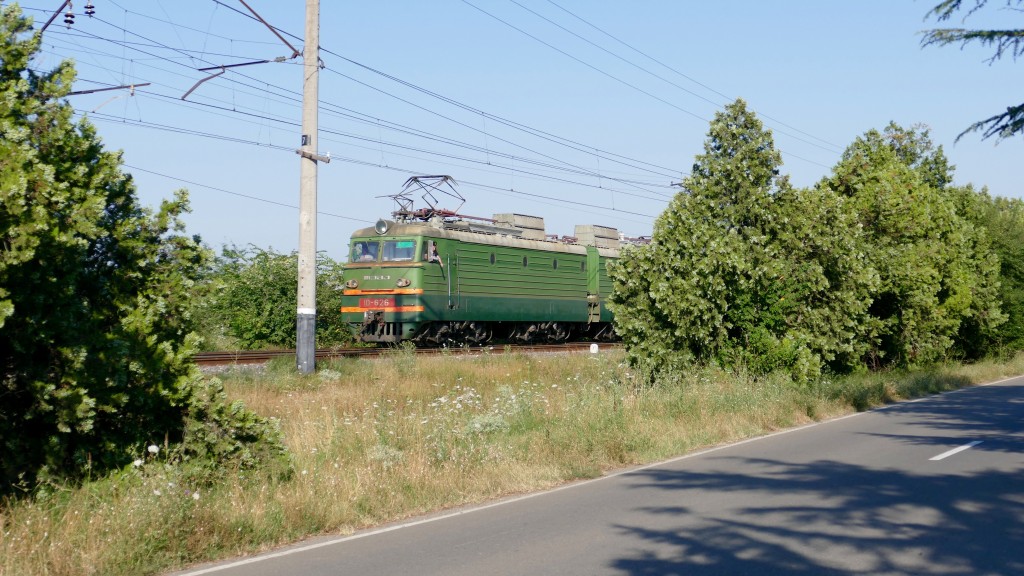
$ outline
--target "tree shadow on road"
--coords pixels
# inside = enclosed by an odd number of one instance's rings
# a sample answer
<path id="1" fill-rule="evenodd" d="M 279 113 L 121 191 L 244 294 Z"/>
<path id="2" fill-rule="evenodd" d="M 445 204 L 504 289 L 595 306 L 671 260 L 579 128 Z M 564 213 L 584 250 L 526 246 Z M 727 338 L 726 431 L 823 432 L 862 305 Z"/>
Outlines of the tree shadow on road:
<path id="1" fill-rule="evenodd" d="M 1015 403 L 1024 401 L 1011 392 L 995 395 L 981 411 L 973 398 L 971 411 L 960 410 L 968 399 L 957 394 L 935 401 L 888 408 L 894 414 L 915 410 L 920 421 L 943 435 L 913 434 L 886 437 L 913 444 L 929 443 L 943 449 L 956 446 L 963 437 L 984 437 L 989 440 L 975 448 L 999 453 L 999 465 L 966 471 L 952 464 L 917 467 L 917 473 L 893 468 L 872 468 L 831 460 L 795 463 L 756 458 L 718 457 L 682 470 L 662 467 L 630 473 L 632 489 L 666 491 L 667 506 L 642 510 L 652 518 L 643 525 L 615 525 L 622 533 L 636 539 L 635 553 L 612 561 L 610 568 L 632 575 L 791 574 L 1024 574 L 1024 486 L 1021 461 L 1021 428 Z"/>
<path id="2" fill-rule="evenodd" d="M 791 465 L 765 460 L 749 460 L 760 472 L 757 476 L 653 470 L 640 473 L 647 478 L 646 487 L 686 492 L 673 498 L 699 501 L 706 491 L 764 495 L 764 505 L 743 505 L 718 516 L 703 514 L 699 508 L 671 506 L 645 510 L 651 514 L 698 520 L 696 529 L 688 524 L 679 530 L 620 525 L 615 528 L 644 541 L 670 545 L 677 551 L 669 556 L 645 552 L 616 560 L 612 567 L 633 575 L 695 574 L 939 574 L 1024 574 L 1024 489 L 1019 472 L 989 472 L 970 476 L 950 475 L 916 476 L 893 471 L 871 470 L 830 461 Z"/>

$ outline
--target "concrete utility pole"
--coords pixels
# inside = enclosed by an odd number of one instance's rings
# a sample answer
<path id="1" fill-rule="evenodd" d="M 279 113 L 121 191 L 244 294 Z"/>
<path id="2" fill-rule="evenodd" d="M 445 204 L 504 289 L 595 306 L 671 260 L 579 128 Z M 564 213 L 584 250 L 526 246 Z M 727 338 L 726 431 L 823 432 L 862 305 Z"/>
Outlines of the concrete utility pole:
<path id="1" fill-rule="evenodd" d="M 307 0 L 303 73 L 304 79 L 301 148 L 297 153 L 301 156 L 300 175 L 299 235 L 296 358 L 298 371 L 304 375 L 315 372 L 316 292 L 316 252 L 317 176 L 317 163 L 319 159 L 317 144 L 318 117 L 319 29 L 319 0 Z"/>

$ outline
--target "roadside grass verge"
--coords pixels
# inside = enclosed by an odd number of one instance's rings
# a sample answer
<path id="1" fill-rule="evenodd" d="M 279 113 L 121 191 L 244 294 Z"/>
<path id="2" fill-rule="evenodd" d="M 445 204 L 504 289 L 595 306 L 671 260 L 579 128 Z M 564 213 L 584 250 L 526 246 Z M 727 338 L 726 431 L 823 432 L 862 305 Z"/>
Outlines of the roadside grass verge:
<path id="1" fill-rule="evenodd" d="M 237 471 L 218 485 L 195 485 L 185 470 L 158 455 L 140 454 L 141 464 L 78 487 L 57 487 L 0 504 L 0 575 L 122 575 L 155 574 L 201 561 L 255 552 L 317 534 L 342 534 L 410 516 L 598 476 L 612 469 L 652 462 L 691 451 L 906 399 L 1024 373 L 1024 355 L 1009 361 L 937 367 L 918 372 L 885 372 L 824 379 L 810 386 L 798 386 L 776 375 L 760 378 L 708 368 L 692 371 L 658 387 L 641 386 L 617 352 L 542 356 L 501 353 L 481 356 L 449 355 L 421 357 L 400 349 L 383 360 L 344 359 L 320 367 L 315 376 L 297 376 L 290 361 L 278 362 L 261 371 L 237 369 L 222 375 L 228 394 L 259 414 L 279 419 L 296 471 L 287 481 Z"/>

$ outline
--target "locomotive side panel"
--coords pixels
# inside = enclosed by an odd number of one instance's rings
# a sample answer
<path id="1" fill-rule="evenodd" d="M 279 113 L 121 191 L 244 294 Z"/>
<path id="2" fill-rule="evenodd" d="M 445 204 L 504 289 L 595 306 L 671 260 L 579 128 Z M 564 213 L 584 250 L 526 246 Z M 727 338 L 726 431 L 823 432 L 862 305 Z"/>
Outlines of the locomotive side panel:
<path id="1" fill-rule="evenodd" d="M 455 247 L 458 284 L 461 307 L 454 319 L 470 319 L 497 322 L 549 321 L 578 322 L 586 321 L 586 281 L 583 256 L 571 253 L 546 251 L 534 248 L 461 242 Z"/>

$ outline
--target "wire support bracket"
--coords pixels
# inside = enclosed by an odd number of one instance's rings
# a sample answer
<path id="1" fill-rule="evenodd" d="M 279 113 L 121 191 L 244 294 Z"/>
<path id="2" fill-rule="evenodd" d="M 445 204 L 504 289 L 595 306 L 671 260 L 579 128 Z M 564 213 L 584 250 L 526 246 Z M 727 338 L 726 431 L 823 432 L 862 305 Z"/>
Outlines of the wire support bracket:
<path id="1" fill-rule="evenodd" d="M 303 54 L 298 50 L 283 37 L 274 26 L 271 25 L 243 0 L 238 1 L 249 10 L 259 22 L 263 23 L 269 30 L 289 48 L 292 50 L 292 54 L 291 58 L 293 59 Z"/>
<path id="2" fill-rule="evenodd" d="M 207 81 L 211 80 L 225 73 L 226 71 L 225 67 L 221 67 L 219 72 L 209 75 L 209 76 L 198 81 L 182 96 L 181 95 L 181 100 L 184 100 L 203 83 Z"/>
<path id="3" fill-rule="evenodd" d="M 323 155 L 314 153 L 306 150 L 300 149 L 296 149 L 295 152 L 302 157 L 311 160 L 319 162 L 330 163 L 331 160 L 330 153 Z"/>
<path id="4" fill-rule="evenodd" d="M 151 85 L 151 83 L 147 83 L 131 84 L 112 87 L 101 88 L 77 91 L 69 92 L 67 96 L 90 94 L 107 91 L 119 90 L 126 89 L 130 91 L 130 95 L 134 95 L 135 88 L 138 88 Z"/>

